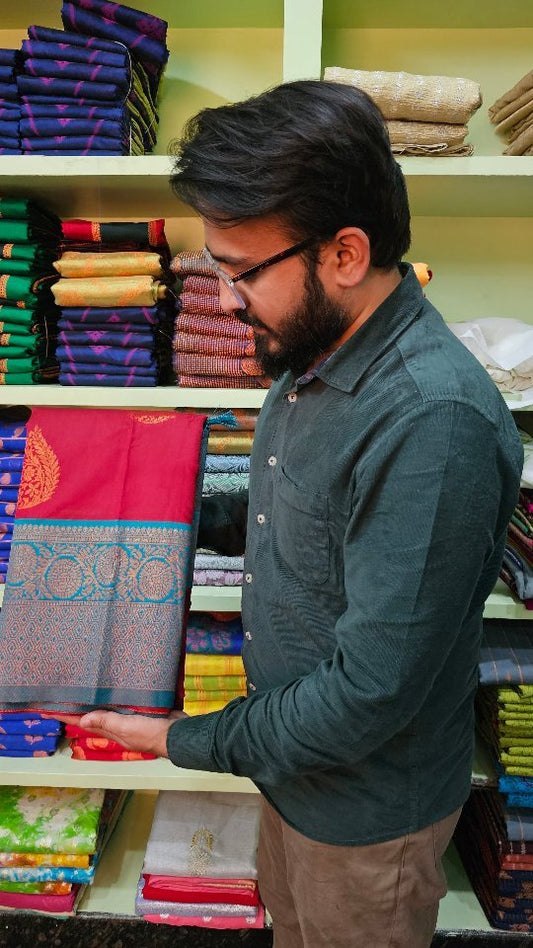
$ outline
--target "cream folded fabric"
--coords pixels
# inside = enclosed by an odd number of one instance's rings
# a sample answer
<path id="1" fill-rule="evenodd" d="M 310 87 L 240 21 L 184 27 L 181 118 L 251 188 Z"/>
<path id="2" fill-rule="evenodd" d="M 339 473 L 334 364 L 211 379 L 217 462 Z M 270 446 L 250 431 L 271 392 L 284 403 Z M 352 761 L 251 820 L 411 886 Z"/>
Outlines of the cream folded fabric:
<path id="1" fill-rule="evenodd" d="M 83 277 L 146 275 L 159 277 L 163 275 L 160 256 L 156 253 L 150 252 L 128 252 L 120 251 L 107 253 L 66 251 L 62 254 L 61 258 L 54 262 L 54 267 L 62 277 Z"/>
<path id="2" fill-rule="evenodd" d="M 533 122 L 513 141 L 508 146 L 504 151 L 504 155 L 518 155 L 531 154 L 531 150 L 533 147 Z"/>
<path id="3" fill-rule="evenodd" d="M 382 112 L 385 119 L 393 119 L 460 124 L 464 124 L 480 106 L 482 102 L 481 89 L 479 83 L 469 79 L 395 72 L 355 70 L 335 66 L 325 68 L 324 79 L 328 81 L 336 81 L 361 88 L 374 100 Z"/>
<path id="4" fill-rule="evenodd" d="M 463 142 L 469 130 L 465 124 L 397 121 L 393 120 L 387 123 L 393 153 L 407 155 L 467 155 L 472 154 L 473 146 Z"/>

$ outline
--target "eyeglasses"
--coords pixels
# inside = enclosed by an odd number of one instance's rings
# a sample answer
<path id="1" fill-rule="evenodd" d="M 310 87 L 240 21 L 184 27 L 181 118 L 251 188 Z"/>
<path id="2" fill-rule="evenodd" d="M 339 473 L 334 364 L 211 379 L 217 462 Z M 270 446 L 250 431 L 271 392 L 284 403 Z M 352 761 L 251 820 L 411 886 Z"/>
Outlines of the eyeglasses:
<path id="1" fill-rule="evenodd" d="M 239 292 L 235 287 L 235 283 L 248 278 L 257 273 L 302 251 L 310 246 L 317 241 L 317 237 L 310 237 L 292 246 L 233 276 L 228 275 L 220 266 L 205 246 L 203 249 L 203 254 L 207 262 L 230 291 L 241 309 L 246 309 L 247 304 Z"/>

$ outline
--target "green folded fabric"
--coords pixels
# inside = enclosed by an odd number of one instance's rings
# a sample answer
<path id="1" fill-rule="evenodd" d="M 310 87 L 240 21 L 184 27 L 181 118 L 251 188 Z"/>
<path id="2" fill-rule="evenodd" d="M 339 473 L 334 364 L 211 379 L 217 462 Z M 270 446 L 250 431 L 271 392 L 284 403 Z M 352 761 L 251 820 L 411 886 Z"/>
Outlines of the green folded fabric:
<path id="1" fill-rule="evenodd" d="M 50 294 L 50 288 L 52 281 L 44 279 L 40 280 L 30 277 L 20 276 L 0 275 L 0 297 L 4 300 L 24 303 L 27 306 L 37 306 L 40 297 L 45 297 Z"/>
<path id="2" fill-rule="evenodd" d="M 54 250 L 49 247 L 44 247 L 40 244 L 36 243 L 2 243 L 0 246 L 0 257 L 4 260 L 14 261 L 45 262 L 51 262 L 54 258 Z M 5 265 L 1 262 L 0 269 Z"/>
<path id="3" fill-rule="evenodd" d="M 22 309 L 15 306 L 5 305 L 0 305 L 0 324 L 3 326 L 13 325 L 18 326 L 22 326 L 30 328 L 33 324 L 35 320 L 35 315 L 32 310 Z"/>
<path id="4" fill-rule="evenodd" d="M 96 789 L 6 786 L 0 786 L 0 852 L 29 852 L 94 853 L 98 826 L 105 790 Z"/>
<path id="5" fill-rule="evenodd" d="M 33 373 L 0 373 L 0 385 L 27 385 L 36 383 L 40 380 L 34 377 Z"/>

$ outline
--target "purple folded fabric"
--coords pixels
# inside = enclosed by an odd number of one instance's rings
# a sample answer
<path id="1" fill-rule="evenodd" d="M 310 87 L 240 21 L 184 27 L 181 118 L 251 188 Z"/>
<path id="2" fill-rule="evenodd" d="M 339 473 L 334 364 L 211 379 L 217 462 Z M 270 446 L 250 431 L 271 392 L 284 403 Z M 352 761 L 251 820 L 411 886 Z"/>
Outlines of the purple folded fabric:
<path id="1" fill-rule="evenodd" d="M 130 59 L 128 51 L 116 43 L 116 51 L 111 52 L 99 49 L 89 49 L 72 43 L 44 41 L 25 39 L 21 45 L 23 53 L 30 57 L 34 57 L 54 60 L 92 64 L 98 64 L 123 68 L 129 66 Z"/>
<path id="2" fill-rule="evenodd" d="M 60 370 L 71 374 L 88 375 L 98 373 L 104 373 L 116 375 L 127 375 L 132 373 L 141 377 L 155 377 L 157 373 L 157 369 L 155 363 L 148 366 L 140 366 L 136 365 L 132 366 L 111 364 L 103 362 L 76 362 L 66 359 L 62 359 L 60 363 Z"/>
<path id="3" fill-rule="evenodd" d="M 11 120 L 18 117 L 21 112 L 21 104 L 18 102 L 2 101 L 0 104 L 0 118 L 7 120 Z"/>
<path id="4" fill-rule="evenodd" d="M 124 350 L 117 347 L 94 345 L 90 346 L 57 346 L 56 355 L 59 360 L 67 360 L 77 363 L 103 363 L 107 365 L 139 366 L 150 367 L 153 363 L 153 355 L 150 350 L 135 348 Z"/>
<path id="5" fill-rule="evenodd" d="M 16 102 L 18 101 L 18 95 L 17 86 L 16 82 L 10 83 L 0 81 L 0 99 Z M 19 78 L 17 75 L 17 79 Z"/>
<path id="6" fill-rule="evenodd" d="M 45 148 L 41 146 L 30 151 L 21 148 L 17 153 L 20 154 L 28 154 L 46 156 L 55 156 L 60 155 L 61 157 L 80 156 L 122 156 L 128 153 L 121 147 L 113 148 L 111 146 L 104 151 L 99 151 L 87 149 L 53 148 Z"/>
<path id="7" fill-rule="evenodd" d="M 87 36 L 80 35 L 80 32 L 71 32 L 64 30 L 33 25 L 30 25 L 27 31 L 30 39 L 48 42 L 66 43 L 90 49 L 98 49 L 113 52 L 117 51 L 117 43 L 95 35 Z"/>
<path id="8" fill-rule="evenodd" d="M 155 17 L 118 4 L 100 3 L 96 0 L 81 0 L 82 6 L 72 2 L 64 2 L 61 11 L 62 22 L 66 28 L 85 35 L 103 37 L 121 42 L 149 68 L 159 71 L 166 62 L 169 54 L 166 45 L 167 22 Z"/>
<path id="9" fill-rule="evenodd" d="M 89 64 L 76 62 L 58 61 L 50 59 L 28 58 L 24 64 L 24 72 L 29 75 L 37 77 L 70 79 L 101 83 L 114 84 L 119 88 L 123 88 L 127 93 L 130 83 L 130 75 L 129 68 L 107 66 L 100 64 Z"/>
<path id="10" fill-rule="evenodd" d="M 19 52 L 17 49 L 5 48 L 1 47 L 0 50 L 0 64 L 9 66 L 13 67 L 16 63 L 19 57 Z"/>
<path id="11" fill-rule="evenodd" d="M 126 334 L 133 333 L 151 343 L 154 338 L 154 328 L 141 324 L 112 322 L 108 323 L 81 324 L 68 320 L 60 319 L 58 322 L 58 330 L 64 333 L 71 341 L 74 334 L 80 335 L 84 332 L 91 335 L 95 333 L 106 333 L 110 336 L 117 337 L 121 337 Z M 85 330 L 81 329 L 84 324 L 88 328 Z"/>
<path id="12" fill-rule="evenodd" d="M 92 375 L 76 375 L 60 372 L 59 377 L 59 384 L 63 385 L 92 386 L 131 387 L 156 387 L 156 377 L 151 377 L 131 375 L 123 376 L 110 375 L 97 373 Z"/>
<path id="13" fill-rule="evenodd" d="M 59 135 L 50 137 L 21 137 L 21 144 L 24 151 L 37 153 L 42 149 L 60 152 L 68 150 L 76 150 L 83 154 L 87 154 L 91 152 L 108 153 L 116 153 L 127 147 L 118 139 L 104 137 L 95 135 L 70 137 L 69 135 Z"/>
<path id="14" fill-rule="evenodd" d="M 19 124 L 20 120 L 15 117 L 10 120 L 0 117 L 0 140 L 3 141 L 5 137 L 18 137 Z"/>
<path id="15" fill-rule="evenodd" d="M 138 346 L 146 348 L 153 348 L 153 333 L 110 331 L 92 330 L 80 331 L 82 332 L 70 331 L 61 331 L 58 336 L 58 341 L 59 345 L 81 346 L 89 344 L 105 345 L 116 346 L 124 348 Z"/>
<path id="16" fill-rule="evenodd" d="M 0 81 L 7 82 L 13 81 L 14 74 L 14 70 L 12 66 L 0 64 Z"/>
<path id="17" fill-rule="evenodd" d="M 7 148 L 0 146 L 0 155 L 17 155 L 22 154 L 22 148 Z"/>
<path id="18" fill-rule="evenodd" d="M 21 118 L 27 119 L 38 118 L 61 118 L 91 120 L 97 120 L 102 119 L 127 124 L 128 114 L 125 106 L 118 106 L 111 108 L 104 106 L 77 104 L 76 99 L 68 103 L 51 101 L 44 103 L 36 104 L 34 100 L 20 103 Z"/>
<path id="19" fill-rule="evenodd" d="M 62 309 L 62 318 L 77 323 L 134 323 L 156 325 L 159 321 L 159 307 L 118 307 L 113 309 L 98 307 L 66 307 Z"/>
<path id="20" fill-rule="evenodd" d="M 128 91 L 115 83 L 93 82 L 82 80 L 52 78 L 23 75 L 17 75 L 17 85 L 14 89 L 24 96 L 46 96 L 53 99 L 62 98 L 81 99 L 92 104 L 96 104 L 103 101 L 111 103 L 122 102 L 125 98 Z"/>
<path id="21" fill-rule="evenodd" d="M 73 138 L 83 137 L 85 139 L 96 136 L 108 139 L 124 140 L 125 131 L 120 124 L 102 119 L 80 119 L 65 117 L 44 117 L 27 119 L 23 117 L 20 121 L 20 135 L 36 139 L 40 138 L 44 139 L 59 136 L 66 136 L 67 141 L 72 142 Z"/>

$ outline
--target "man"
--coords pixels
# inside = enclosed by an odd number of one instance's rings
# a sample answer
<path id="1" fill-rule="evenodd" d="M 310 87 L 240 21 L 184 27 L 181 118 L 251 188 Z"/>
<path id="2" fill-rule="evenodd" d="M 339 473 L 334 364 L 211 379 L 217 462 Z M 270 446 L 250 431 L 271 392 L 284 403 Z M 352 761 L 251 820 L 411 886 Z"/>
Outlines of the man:
<path id="1" fill-rule="evenodd" d="M 252 324 L 263 369 L 275 379 L 260 416 L 252 456 L 242 611 L 248 694 L 215 713 L 189 718 L 181 714 L 164 721 L 92 711 L 80 723 L 126 744 L 170 757 L 177 766 L 251 776 L 265 796 L 258 866 L 261 895 L 273 915 L 276 948 L 429 947 L 445 882 L 440 861 L 470 788 L 477 662 L 483 605 L 497 578 L 508 522 L 517 497 L 523 454 L 512 418 L 488 375 L 447 328 L 435 308 L 425 299 L 411 267 L 399 263 L 409 248 L 409 211 L 403 176 L 391 153 L 386 127 L 378 110 L 363 92 L 333 83 L 304 81 L 285 84 L 248 101 L 202 112 L 192 120 L 178 148 L 173 190 L 200 213 L 205 227 L 206 255 L 219 275 L 222 307 Z M 222 503 L 204 511 L 203 536 L 218 537 L 220 547 L 238 549 L 243 506 L 230 510 Z"/>

